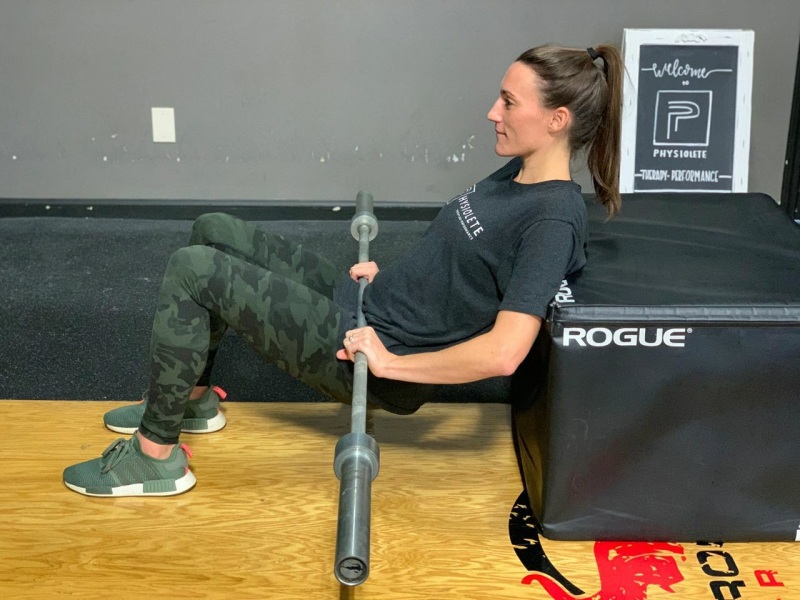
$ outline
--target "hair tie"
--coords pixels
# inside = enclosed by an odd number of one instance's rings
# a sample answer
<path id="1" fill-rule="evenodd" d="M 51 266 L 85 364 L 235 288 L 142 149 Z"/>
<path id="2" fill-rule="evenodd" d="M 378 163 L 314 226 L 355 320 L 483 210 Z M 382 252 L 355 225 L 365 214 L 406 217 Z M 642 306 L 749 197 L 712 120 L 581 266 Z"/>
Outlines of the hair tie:
<path id="1" fill-rule="evenodd" d="M 603 60 L 603 73 L 607 78 L 608 74 L 608 63 L 605 58 L 601 56 L 597 53 L 593 47 L 590 47 L 586 49 L 588 53 L 593 62 L 599 58 Z"/>

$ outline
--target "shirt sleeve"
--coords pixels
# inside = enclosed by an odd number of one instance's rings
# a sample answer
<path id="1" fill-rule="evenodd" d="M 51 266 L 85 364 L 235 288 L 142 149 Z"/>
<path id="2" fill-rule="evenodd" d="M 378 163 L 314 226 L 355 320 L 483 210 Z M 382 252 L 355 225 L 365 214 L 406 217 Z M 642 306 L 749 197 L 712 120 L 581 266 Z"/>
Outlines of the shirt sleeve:
<path id="1" fill-rule="evenodd" d="M 557 292 L 573 261 L 575 238 L 572 226 L 566 222 L 555 220 L 547 220 L 535 223 L 523 235 L 514 253 L 510 278 L 500 304 L 500 309 L 530 314 L 544 318 L 549 304 Z"/>

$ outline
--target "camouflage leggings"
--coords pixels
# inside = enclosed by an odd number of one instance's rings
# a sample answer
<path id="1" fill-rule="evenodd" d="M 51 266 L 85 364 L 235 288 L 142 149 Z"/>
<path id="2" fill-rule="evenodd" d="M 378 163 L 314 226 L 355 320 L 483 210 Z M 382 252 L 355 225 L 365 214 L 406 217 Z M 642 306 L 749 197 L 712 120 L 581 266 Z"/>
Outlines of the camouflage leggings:
<path id="1" fill-rule="evenodd" d="M 175 252 L 169 261 L 159 294 L 150 347 L 150 377 L 147 406 L 139 430 L 147 439 L 164 444 L 176 443 L 189 394 L 195 385 L 207 385 L 215 353 L 228 326 L 233 328 L 261 355 L 293 376 L 337 400 L 349 402 L 353 387 L 339 366 L 334 354 L 341 345 L 338 335 L 341 313 L 331 297 L 342 272 L 326 259 L 282 238 L 225 214 L 202 215 L 194 224 L 189 245 Z"/>

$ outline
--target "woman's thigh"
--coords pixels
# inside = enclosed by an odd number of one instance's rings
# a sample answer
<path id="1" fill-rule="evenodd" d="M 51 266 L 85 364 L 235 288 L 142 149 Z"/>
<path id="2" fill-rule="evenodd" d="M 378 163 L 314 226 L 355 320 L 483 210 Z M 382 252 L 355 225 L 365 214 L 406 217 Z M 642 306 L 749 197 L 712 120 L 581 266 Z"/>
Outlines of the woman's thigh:
<path id="1" fill-rule="evenodd" d="M 223 213 L 211 213 L 200 216 L 193 225 L 189 245 L 207 245 L 234 256 L 308 287 L 328 297 L 332 297 L 333 291 L 343 272 L 326 258 L 283 236 L 272 233 L 236 217 Z"/>

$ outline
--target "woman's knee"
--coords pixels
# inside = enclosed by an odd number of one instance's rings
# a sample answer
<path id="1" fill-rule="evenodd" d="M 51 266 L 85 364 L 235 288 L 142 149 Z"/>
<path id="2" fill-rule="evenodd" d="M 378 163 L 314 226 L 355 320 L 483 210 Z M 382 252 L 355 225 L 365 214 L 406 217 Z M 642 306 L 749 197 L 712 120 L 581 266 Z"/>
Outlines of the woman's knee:
<path id="1" fill-rule="evenodd" d="M 232 234 L 240 228 L 241 220 L 226 213 L 217 212 L 215 213 L 208 213 L 201 215 L 193 222 L 190 243 L 194 245 L 223 244 L 230 244 L 230 238 Z"/>
<path id="2" fill-rule="evenodd" d="M 207 276 L 210 272 L 214 270 L 214 263 L 213 256 L 217 251 L 210 247 L 201 245 L 193 245 L 176 250 L 171 256 L 168 262 L 165 276 L 180 281 L 194 281 L 200 276 Z"/>

